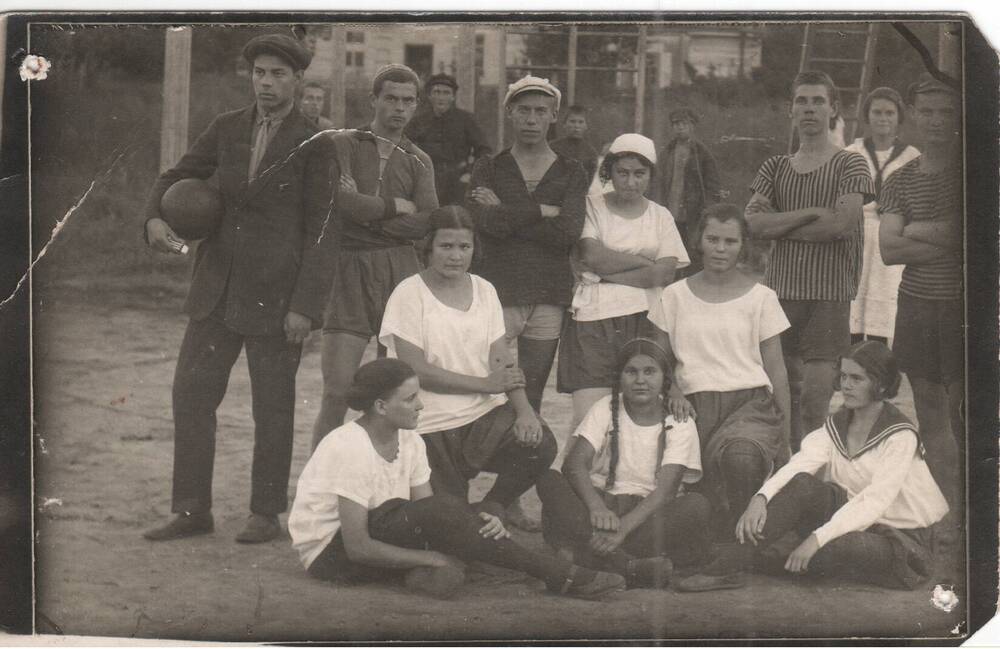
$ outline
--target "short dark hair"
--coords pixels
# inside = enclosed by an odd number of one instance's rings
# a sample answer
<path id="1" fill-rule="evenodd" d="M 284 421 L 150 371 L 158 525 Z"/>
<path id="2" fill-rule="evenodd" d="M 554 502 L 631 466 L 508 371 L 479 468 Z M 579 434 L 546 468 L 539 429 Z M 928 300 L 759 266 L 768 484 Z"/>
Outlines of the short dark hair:
<path id="1" fill-rule="evenodd" d="M 866 340 L 850 346 L 839 358 L 837 364 L 837 372 L 834 379 L 834 390 L 841 390 L 839 374 L 840 362 L 844 359 L 852 360 L 862 367 L 872 380 L 874 385 L 874 391 L 873 398 L 878 400 L 891 399 L 897 396 L 901 381 L 901 376 L 897 362 L 892 352 L 884 343 L 874 340 Z"/>
<path id="2" fill-rule="evenodd" d="M 646 157 L 636 152 L 628 151 L 624 151 L 619 153 L 607 153 L 602 160 L 598 173 L 599 177 L 602 182 L 607 182 L 611 180 L 612 168 L 615 163 L 620 160 L 631 157 L 635 158 L 645 167 L 649 170 L 651 179 L 655 171 L 656 165 Z"/>
<path id="3" fill-rule="evenodd" d="M 414 85 L 415 92 L 419 92 L 421 86 L 420 81 L 416 73 L 407 68 L 398 67 L 389 69 L 377 74 L 372 83 L 372 95 L 379 96 L 383 87 L 385 82 L 404 83 L 409 83 Z"/>
<path id="4" fill-rule="evenodd" d="M 367 412 L 372 408 L 376 400 L 387 398 L 407 380 L 417 375 L 411 366 L 404 362 L 393 358 L 380 358 L 363 365 L 355 372 L 352 383 L 347 391 L 346 398 L 347 405 L 356 411 Z"/>
<path id="5" fill-rule="evenodd" d="M 575 115 L 583 117 L 586 119 L 588 116 L 588 110 L 586 107 L 576 104 L 578 105 L 572 105 L 565 109 L 564 121 L 571 116 Z"/>
<path id="6" fill-rule="evenodd" d="M 898 117 L 898 124 L 903 124 L 905 113 L 903 99 L 897 91 L 889 87 L 878 87 L 871 91 L 865 98 L 861 107 L 861 118 L 866 125 L 870 123 L 869 114 L 871 106 L 876 99 L 880 99 L 892 102 L 896 106 Z"/>
<path id="7" fill-rule="evenodd" d="M 836 125 L 837 118 L 840 116 L 840 102 L 841 100 L 839 90 L 836 85 L 828 74 L 822 71 L 816 70 L 807 70 L 797 74 L 792 83 L 791 88 L 791 95 L 793 99 L 796 91 L 800 86 L 807 85 L 823 85 L 827 90 L 828 98 L 831 103 L 836 105 L 836 109 L 830 120 L 828 128 L 833 129 Z"/>
<path id="8" fill-rule="evenodd" d="M 689 243 L 690 257 L 694 260 L 702 260 L 701 240 L 707 227 L 709 219 L 722 223 L 733 221 L 738 224 L 742 239 L 742 244 L 739 256 L 739 261 L 744 262 L 748 259 L 751 249 L 751 236 L 750 229 L 743 210 L 733 203 L 719 203 L 708 206 L 704 209 L 693 234 L 692 239 Z"/>
<path id="9" fill-rule="evenodd" d="M 323 85 L 316 81 L 309 81 L 303 84 L 303 90 L 313 88 L 322 90 L 325 94 L 326 90 Z"/>
<path id="10" fill-rule="evenodd" d="M 682 120 L 687 120 L 695 124 L 699 124 L 699 119 L 696 113 L 691 108 L 685 107 L 681 107 L 670 111 L 668 115 L 668 119 L 671 123 Z"/>
<path id="11" fill-rule="evenodd" d="M 481 248 L 476 230 L 475 220 L 467 209 L 460 205 L 445 205 L 433 210 L 428 217 L 428 231 L 423 240 L 420 250 L 423 263 L 427 265 L 437 232 L 443 229 L 469 230 L 473 235 L 473 262 L 477 261 L 481 252 Z"/>

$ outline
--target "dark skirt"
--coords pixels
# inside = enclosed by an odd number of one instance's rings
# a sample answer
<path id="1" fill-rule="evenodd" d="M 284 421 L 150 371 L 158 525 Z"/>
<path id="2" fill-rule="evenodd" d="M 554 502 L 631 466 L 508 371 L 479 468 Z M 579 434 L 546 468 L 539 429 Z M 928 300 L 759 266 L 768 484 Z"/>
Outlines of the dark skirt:
<path id="1" fill-rule="evenodd" d="M 627 342 L 639 336 L 652 337 L 655 328 L 647 317 L 647 311 L 594 321 L 579 322 L 565 317 L 560 339 L 557 378 L 557 390 L 563 394 L 586 388 L 611 388 L 618 380 L 615 367 L 617 355 Z"/>

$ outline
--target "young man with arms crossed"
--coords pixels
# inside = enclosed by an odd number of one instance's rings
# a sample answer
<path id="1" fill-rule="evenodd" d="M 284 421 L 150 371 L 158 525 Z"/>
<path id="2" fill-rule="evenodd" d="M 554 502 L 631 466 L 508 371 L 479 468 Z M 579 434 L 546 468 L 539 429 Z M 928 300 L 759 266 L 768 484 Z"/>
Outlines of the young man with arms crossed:
<path id="1" fill-rule="evenodd" d="M 347 409 L 346 393 L 371 338 L 379 333 L 386 302 L 398 283 L 421 269 L 413 242 L 425 236 L 428 214 L 438 207 L 431 159 L 403 134 L 417 107 L 419 82 L 417 75 L 405 65 L 391 64 L 380 69 L 373 78 L 371 96 L 374 117 L 369 129 L 339 132 L 332 137 L 335 156 L 330 172 L 335 184 L 334 213 L 338 244 L 334 275 L 323 323 L 322 351 L 323 393 L 321 409 L 313 429 L 313 450 L 328 432 L 343 424 Z"/>
<path id="2" fill-rule="evenodd" d="M 960 505 L 965 432 L 962 413 L 965 390 L 964 382 L 963 219 L 963 193 L 960 96 L 954 88 L 928 75 L 910 87 L 907 100 L 921 140 L 921 155 L 897 171 L 886 184 L 880 203 L 880 251 L 886 264 L 905 264 L 899 289 L 893 350 L 912 387 L 919 428 L 927 450 L 927 462 L 954 509 Z"/>
<path id="3" fill-rule="evenodd" d="M 849 314 L 860 276 L 863 243 L 862 205 L 873 199 L 874 188 L 867 164 L 860 154 L 844 151 L 833 144 L 829 136 L 839 110 L 839 93 L 829 76 L 819 71 L 801 72 L 793 82 L 790 115 L 801 144 L 794 155 L 776 155 L 764 162 L 752 184 L 753 195 L 745 210 L 753 237 L 776 241 L 763 282 L 775 291 L 792 326 L 781 335 L 791 393 L 790 429 L 792 450 L 797 450 L 803 435 L 821 426 L 827 417 L 839 355 L 850 345 Z"/>
<path id="4" fill-rule="evenodd" d="M 331 233 L 326 228 L 331 192 L 325 142 L 312 139 L 317 127 L 294 108 L 295 93 L 312 56 L 299 42 L 285 35 L 270 34 L 252 39 L 242 53 L 251 66 L 255 103 L 249 107 L 217 116 L 175 167 L 163 173 L 151 189 L 145 210 L 145 233 L 149 246 L 160 252 L 171 252 L 170 239 L 178 239 L 160 215 L 160 202 L 165 192 L 180 179 L 217 177 L 225 211 L 217 230 L 199 244 L 186 309 L 190 317 L 179 354 L 173 387 L 175 436 L 172 510 L 176 517 L 143 535 L 150 541 L 162 541 L 212 532 L 212 482 L 217 410 L 225 394 L 231 368 L 245 345 L 250 375 L 254 432 L 250 518 L 235 540 L 254 544 L 276 538 L 282 532 L 277 515 L 286 510 L 293 437 L 296 375 L 304 337 L 321 323 L 323 302 L 328 290 Z"/>

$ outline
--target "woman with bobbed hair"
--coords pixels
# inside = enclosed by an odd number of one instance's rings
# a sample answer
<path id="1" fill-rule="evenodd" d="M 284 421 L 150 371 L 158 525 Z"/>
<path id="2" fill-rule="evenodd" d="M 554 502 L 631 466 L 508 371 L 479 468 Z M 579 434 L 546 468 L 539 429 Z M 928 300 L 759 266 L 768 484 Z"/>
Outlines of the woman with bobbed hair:
<path id="1" fill-rule="evenodd" d="M 325 580 L 355 582 L 375 581 L 404 582 L 410 588 L 439 597 L 450 597 L 464 580 L 463 561 L 479 561 L 524 572 L 544 581 L 549 591 L 592 600 L 624 587 L 623 577 L 579 567 L 561 558 L 539 555 L 513 542 L 499 518 L 485 511 L 474 511 L 465 500 L 449 494 L 434 494 L 430 484 L 431 472 L 423 439 L 414 432 L 423 409 L 418 376 L 408 364 L 395 359 L 378 359 L 359 368 L 347 393 L 348 406 L 364 414 L 326 435 L 309 460 L 300 477 L 288 527 L 300 559 L 311 576 Z"/>
<path id="2" fill-rule="evenodd" d="M 901 96 L 893 88 L 879 87 L 869 93 L 861 106 L 860 117 L 867 127 L 868 135 L 853 142 L 845 149 L 861 154 L 866 160 L 875 183 L 875 200 L 864 205 L 864 242 L 862 268 L 857 295 L 851 304 L 850 324 L 852 335 L 858 340 L 866 336 L 888 340 L 893 339 L 897 296 L 903 265 L 888 266 L 883 262 L 879 248 L 879 230 L 880 218 L 878 212 L 879 195 L 887 179 L 896 171 L 921 154 L 917 149 L 899 140 L 898 135 L 899 128 L 905 121 L 905 105 Z"/>

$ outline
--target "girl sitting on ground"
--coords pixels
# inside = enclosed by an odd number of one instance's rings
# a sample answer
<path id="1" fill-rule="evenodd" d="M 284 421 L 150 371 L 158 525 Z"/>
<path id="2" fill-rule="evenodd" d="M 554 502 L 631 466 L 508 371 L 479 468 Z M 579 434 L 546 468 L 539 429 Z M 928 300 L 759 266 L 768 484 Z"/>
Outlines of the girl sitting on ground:
<path id="1" fill-rule="evenodd" d="M 577 428 L 560 474 L 551 469 L 538 480 L 537 491 L 543 504 L 542 517 L 544 539 L 574 562 L 622 574 L 630 586 L 662 587 L 668 582 L 674 562 L 679 566 L 698 565 L 705 560 L 709 546 L 707 528 L 710 504 L 700 493 L 682 493 L 682 485 L 699 481 L 702 472 L 697 431 L 692 420 L 680 423 L 667 412 L 668 360 L 666 352 L 652 340 L 636 339 L 624 344 L 617 357 L 617 379 L 611 394 L 597 401 Z"/>
<path id="2" fill-rule="evenodd" d="M 740 265 L 750 251 L 749 230 L 741 209 L 733 204 L 719 204 L 706 208 L 695 232 L 693 253 L 700 258 L 703 270 L 666 288 L 650 310 L 649 319 L 663 332 L 663 346 L 676 357 L 675 383 L 671 390 L 671 412 L 680 420 L 695 415 L 705 472 L 704 489 L 718 515 L 714 532 L 730 540 L 735 521 L 764 480 L 789 457 L 789 389 L 780 336 L 790 325 L 774 291 L 745 274 Z"/>
<path id="3" fill-rule="evenodd" d="M 512 541 L 498 517 L 486 512 L 475 512 L 463 499 L 447 494 L 434 494 L 430 484 L 431 472 L 422 438 L 414 432 L 422 409 L 419 380 L 411 367 L 397 359 L 378 359 L 359 368 L 346 398 L 351 408 L 363 412 L 361 417 L 332 431 L 320 443 L 301 474 L 288 526 L 293 542 L 310 576 L 335 581 L 403 581 L 412 588 L 441 597 L 449 597 L 464 579 L 461 561 L 479 561 L 526 573 L 544 581 L 550 591 L 592 600 L 625 586 L 620 576 L 576 566 L 561 558 L 535 554 Z"/>
<path id="4" fill-rule="evenodd" d="M 615 366 L 616 356 L 626 342 L 639 336 L 652 336 L 654 329 L 646 318 L 651 298 L 654 302 L 663 288 L 673 281 L 675 270 L 688 265 L 688 256 L 671 214 L 667 209 L 645 197 L 655 170 L 656 156 L 654 142 L 639 134 L 623 134 L 614 140 L 600 166 L 600 177 L 611 182 L 612 189 L 606 193 L 588 196 L 586 218 L 575 256 L 580 277 L 576 284 L 571 310 L 573 317 L 565 319 L 560 341 L 557 385 L 559 392 L 571 392 L 573 401 L 573 428 L 579 423 L 597 400 L 607 396 L 618 379 Z"/>
<path id="5" fill-rule="evenodd" d="M 744 550 L 736 562 L 719 557 L 705 573 L 743 570 L 754 557 L 760 569 L 823 576 L 835 576 L 889 588 L 916 588 L 931 575 L 931 526 L 945 516 L 948 506 L 923 457 L 923 448 L 915 426 L 888 400 L 896 396 L 901 378 L 891 351 L 880 341 L 865 341 L 852 346 L 841 358 L 838 388 L 843 394 L 843 407 L 827 419 L 825 425 L 804 437 L 800 451 L 760 488 L 737 523 L 736 535 Z M 791 532 L 798 546 L 780 542 L 795 550 L 783 552 L 774 544 Z M 695 576 L 691 580 L 708 583 L 711 576 Z"/>

